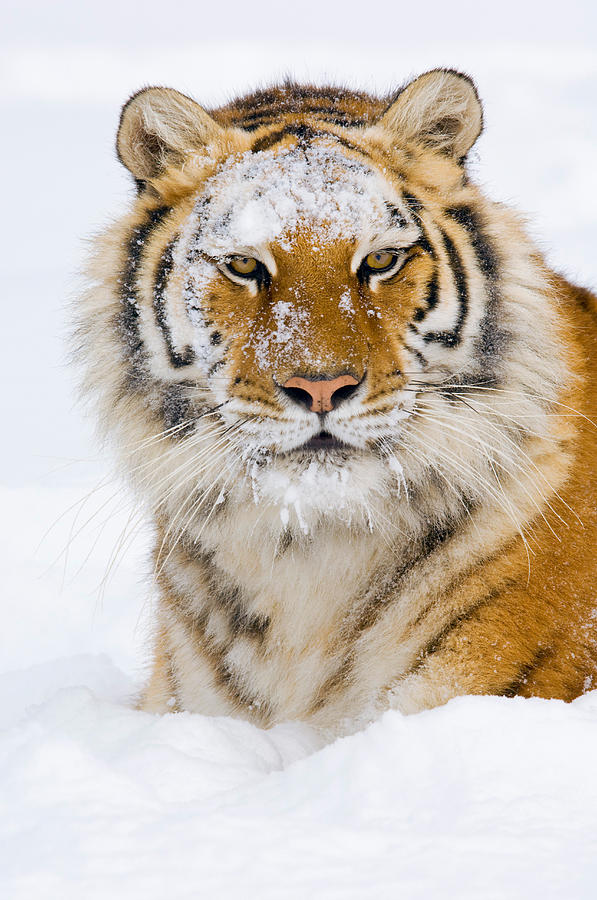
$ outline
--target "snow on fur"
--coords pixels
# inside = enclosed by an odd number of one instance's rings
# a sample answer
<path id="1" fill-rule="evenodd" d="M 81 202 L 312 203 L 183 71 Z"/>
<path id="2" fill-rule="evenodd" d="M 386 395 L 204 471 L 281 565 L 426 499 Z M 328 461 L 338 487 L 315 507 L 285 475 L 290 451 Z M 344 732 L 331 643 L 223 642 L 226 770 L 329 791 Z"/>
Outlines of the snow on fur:
<path id="1" fill-rule="evenodd" d="M 175 252 L 175 262 L 185 273 L 184 299 L 194 326 L 194 349 L 207 370 L 215 354 L 209 344 L 201 307 L 216 274 L 216 265 L 233 255 L 255 255 L 269 264 L 269 247 L 273 244 L 284 251 L 291 252 L 298 232 L 308 236 L 314 256 L 325 246 L 341 240 L 356 243 L 388 229 L 390 223 L 386 202 L 402 203 L 379 172 L 359 161 L 349 158 L 332 139 L 325 138 L 313 144 L 254 153 L 248 152 L 230 159 L 208 180 L 183 228 Z M 292 349 L 309 359 L 307 309 L 281 301 L 272 308 L 277 329 L 253 335 L 256 362 L 264 370 L 270 369 L 278 349 Z M 348 290 L 338 289 L 337 304 L 349 318 L 354 314 Z M 409 222 L 405 211 L 402 224 L 407 244 L 417 227 Z M 304 298 L 298 282 L 294 287 L 298 303 Z"/>
<path id="2" fill-rule="evenodd" d="M 188 223 L 198 234 L 196 247 L 217 258 L 275 241 L 285 250 L 292 251 L 292 236 L 300 226 L 307 226 L 314 240 L 312 252 L 317 252 L 319 244 L 340 240 L 356 240 L 366 230 L 381 229 L 387 221 L 385 202 L 390 187 L 374 170 L 360 161 L 349 159 L 334 142 L 326 139 L 310 145 L 266 151 L 256 154 L 249 152 L 226 162 L 219 172 L 209 180 L 195 207 L 195 224 L 192 215 Z"/>

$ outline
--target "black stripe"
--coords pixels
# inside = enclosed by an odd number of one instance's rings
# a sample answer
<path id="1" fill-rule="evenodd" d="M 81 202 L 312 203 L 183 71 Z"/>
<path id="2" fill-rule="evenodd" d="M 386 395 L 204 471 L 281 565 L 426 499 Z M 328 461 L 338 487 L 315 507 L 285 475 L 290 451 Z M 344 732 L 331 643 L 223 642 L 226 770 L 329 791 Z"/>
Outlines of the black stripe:
<path id="1" fill-rule="evenodd" d="M 171 207 L 161 206 L 147 211 L 147 219 L 133 228 L 128 241 L 126 262 L 120 279 L 122 308 L 117 317 L 116 327 L 122 337 L 130 363 L 127 375 L 129 380 L 140 387 L 145 366 L 145 349 L 140 335 L 137 287 L 137 276 L 144 248 L 149 237 L 171 211 Z"/>
<path id="2" fill-rule="evenodd" d="M 425 369 L 427 368 L 428 362 L 424 355 L 418 350 L 405 343 L 404 346 L 406 350 L 415 356 L 415 357 L 423 367 Z"/>
<path id="3" fill-rule="evenodd" d="M 351 679 L 354 662 L 352 656 L 347 656 L 343 660 L 337 667 L 333 673 L 319 688 L 309 707 L 308 714 L 313 715 L 319 711 L 343 689 L 347 686 Z"/>
<path id="4" fill-rule="evenodd" d="M 248 116 L 241 115 L 234 118 L 233 123 L 236 127 L 240 127 L 246 131 L 253 131 L 259 128 L 269 126 L 275 123 L 279 123 L 280 117 L 279 113 L 275 114 L 269 111 L 252 114 Z"/>
<path id="5" fill-rule="evenodd" d="M 475 342 L 476 352 L 485 367 L 500 359 L 511 337 L 510 333 L 504 329 L 500 321 L 501 300 L 499 291 L 500 261 L 499 253 L 487 236 L 479 213 L 467 205 L 450 207 L 444 211 L 448 215 L 466 230 L 474 250 L 478 265 L 487 282 L 487 293 L 488 297 L 485 312 L 479 327 L 479 334 Z"/>
<path id="6" fill-rule="evenodd" d="M 217 371 L 225 364 L 225 360 L 217 360 L 209 369 L 207 375 L 208 378 L 212 377 L 215 373 Z"/>
<path id="7" fill-rule="evenodd" d="M 479 333 L 475 341 L 476 353 L 485 372 L 488 366 L 494 366 L 502 357 L 505 349 L 512 337 L 511 332 L 504 328 L 500 320 L 500 300 L 499 293 L 495 290 L 490 290 L 485 312 L 479 327 Z"/>
<path id="8" fill-rule="evenodd" d="M 366 156 L 365 152 L 359 147 L 347 140 L 333 133 L 323 130 L 315 129 L 303 123 L 296 124 L 290 123 L 282 128 L 264 136 L 255 142 L 252 148 L 252 152 L 260 152 L 269 149 L 288 135 L 295 135 L 298 139 L 300 144 L 305 144 L 315 139 L 325 137 L 329 138 L 351 150 L 356 151 Z"/>
<path id="9" fill-rule="evenodd" d="M 532 660 L 521 665 L 519 671 L 514 679 L 500 692 L 502 696 L 509 697 L 513 697 L 519 694 L 521 690 L 528 681 L 529 677 L 553 654 L 553 649 L 545 647 L 540 647 L 535 654 Z"/>
<path id="10" fill-rule="evenodd" d="M 307 106 L 291 111 L 295 114 L 319 116 L 330 122 L 336 123 L 340 121 L 347 126 L 358 127 L 366 124 L 366 120 L 362 117 L 355 116 L 346 111 L 340 110 L 336 107 L 330 106 Z M 233 118 L 234 124 L 239 125 L 249 131 L 252 126 L 257 127 L 256 123 L 264 124 L 263 120 L 279 121 L 281 115 L 286 114 L 290 111 L 279 107 L 263 108 L 245 113 L 240 113 Z"/>
<path id="11" fill-rule="evenodd" d="M 423 339 L 427 343 L 435 342 L 440 343 L 447 347 L 454 347 L 460 345 L 462 328 L 468 312 L 468 288 L 466 275 L 461 258 L 453 242 L 446 232 L 440 229 L 441 236 L 447 253 L 458 296 L 459 310 L 456 325 L 452 331 L 432 332 L 425 334 Z"/>
<path id="12" fill-rule="evenodd" d="M 189 389 L 193 389 L 194 385 L 190 382 L 176 382 L 168 385 L 164 388 L 162 395 L 162 416 L 166 429 L 173 428 L 188 420 L 188 427 L 181 428 L 170 437 L 177 439 L 187 435 L 194 424 L 194 416 L 192 422 L 189 417 L 189 412 L 191 405 L 191 401 L 188 395 Z"/>
<path id="13" fill-rule="evenodd" d="M 215 665 L 214 672 L 216 679 L 216 684 L 227 692 L 231 701 L 239 708 L 244 710 L 249 709 L 252 717 L 258 719 L 263 728 L 270 724 L 274 713 L 271 703 L 260 695 L 250 692 L 244 673 L 236 673 L 225 660 L 216 665 L 217 654 L 212 651 L 209 656 L 210 662 Z M 202 647 L 205 653 L 205 646 Z"/>
<path id="14" fill-rule="evenodd" d="M 314 702 L 318 709 L 322 706 L 352 678 L 356 654 L 355 647 L 365 632 L 370 630 L 378 624 L 393 604 L 400 602 L 400 588 L 404 578 L 408 576 L 416 565 L 421 563 L 451 538 L 459 529 L 460 518 L 449 522 L 432 524 L 427 534 L 423 539 L 415 554 L 406 564 L 402 563 L 389 573 L 386 568 L 380 569 L 377 577 L 370 585 L 365 602 L 354 621 L 346 623 L 341 637 L 347 650 L 335 673 L 328 680 L 319 692 Z M 435 601 L 426 608 L 421 616 L 421 621 L 436 605 Z M 418 625 L 418 620 L 412 624 Z"/>
<path id="15" fill-rule="evenodd" d="M 425 307 L 417 308 L 413 317 L 415 322 L 421 322 L 431 310 L 435 308 L 438 302 L 439 296 L 439 283 L 437 270 L 434 270 L 430 280 L 427 286 L 427 291 L 425 299 Z"/>
<path id="16" fill-rule="evenodd" d="M 293 541 L 293 537 L 291 531 L 287 529 L 282 534 L 279 540 L 275 550 L 275 556 L 276 560 L 281 558 L 289 549 L 292 545 Z"/>
<path id="17" fill-rule="evenodd" d="M 430 240 L 420 214 L 424 207 L 421 201 L 410 193 L 404 191 L 402 195 L 414 220 L 422 232 L 421 236 L 417 241 L 418 245 L 433 258 L 436 258 L 436 252 Z"/>
<path id="18" fill-rule="evenodd" d="M 445 646 L 448 638 L 455 630 L 468 621 L 476 617 L 477 613 L 485 607 L 490 605 L 506 591 L 517 585 L 515 579 L 507 579 L 503 584 L 495 587 L 485 595 L 476 599 L 469 608 L 455 615 L 427 644 L 419 653 L 415 662 L 403 677 L 409 676 L 425 665 L 429 657 L 441 651 Z M 426 613 L 434 608 L 436 604 L 430 604 L 419 618 L 417 624 L 423 622 L 426 617 Z"/>
<path id="19" fill-rule="evenodd" d="M 470 206 L 463 205 L 445 209 L 445 214 L 449 216 L 466 230 L 469 235 L 480 269 L 488 279 L 495 281 L 499 278 L 499 259 L 495 249 L 488 239 L 483 230 L 479 215 Z"/>
<path id="20" fill-rule="evenodd" d="M 187 604 L 180 599 L 180 595 L 176 587 L 163 572 L 159 578 L 160 586 L 164 586 L 163 599 L 172 611 L 177 620 L 185 626 L 196 643 L 200 656 L 209 663 L 217 686 L 227 694 L 229 701 L 239 708 L 251 707 L 252 715 L 261 719 L 264 725 L 269 723 L 272 713 L 270 705 L 263 697 L 250 693 L 245 679 L 231 668 L 225 657 L 226 651 L 230 648 L 216 644 L 212 636 L 206 633 L 209 620 L 209 609 L 204 608 L 199 612 L 189 612 Z M 256 629 L 244 629 L 241 633 L 262 638 L 266 631 L 260 627 Z"/>
<path id="21" fill-rule="evenodd" d="M 251 132 L 257 130 L 261 127 L 273 125 L 275 121 L 268 117 L 262 121 L 264 122 L 253 123 L 249 124 L 245 124 L 241 122 L 233 122 L 237 127 L 241 127 L 244 131 Z"/>
<path id="22" fill-rule="evenodd" d="M 407 192 L 403 192 L 403 198 L 407 203 L 411 212 L 416 218 L 423 208 L 422 202 L 417 197 L 412 194 Z"/>
<path id="23" fill-rule="evenodd" d="M 423 224 L 419 219 L 418 224 L 420 228 L 422 233 L 416 242 L 419 247 L 429 254 L 432 259 L 436 258 L 436 253 L 428 237 L 425 229 Z"/>
<path id="24" fill-rule="evenodd" d="M 271 109 L 278 115 L 285 112 L 299 113 L 307 109 L 320 107 L 324 104 L 350 115 L 350 110 L 345 108 L 343 101 L 353 104 L 356 100 L 364 103 L 366 109 L 360 114 L 365 121 L 369 121 L 371 115 L 370 106 L 375 99 L 363 92 L 357 92 L 336 86 L 318 87 L 310 85 L 302 85 L 288 80 L 283 83 L 266 89 L 256 91 L 235 100 L 232 114 L 240 114 L 244 111 L 249 112 L 265 109 Z M 225 106 L 224 111 L 230 111 Z"/>
<path id="25" fill-rule="evenodd" d="M 269 627 L 270 621 L 268 616 L 253 615 L 244 610 L 240 604 L 233 607 L 229 620 L 229 626 L 231 631 L 235 637 L 241 635 L 263 639 Z"/>
<path id="26" fill-rule="evenodd" d="M 213 554 L 202 552 L 193 556 L 194 560 L 200 563 L 207 585 L 211 606 L 226 613 L 231 641 L 242 635 L 263 640 L 270 625 L 270 618 L 266 615 L 252 613 L 248 608 L 248 602 L 242 587 L 227 577 L 213 562 Z"/>
<path id="27" fill-rule="evenodd" d="M 180 368 L 194 362 L 195 357 L 192 347 L 187 346 L 180 355 L 173 346 L 171 333 L 168 325 L 165 298 L 164 294 L 173 264 L 173 252 L 176 241 L 174 237 L 168 244 L 164 250 L 157 268 L 153 294 L 153 304 L 156 322 L 162 332 L 168 351 L 169 358 L 173 367 Z"/>
<path id="28" fill-rule="evenodd" d="M 279 118 L 280 112 L 279 108 L 277 111 L 273 108 L 262 108 L 251 112 L 240 112 L 234 119 L 234 123 L 245 122 L 253 122 L 265 118 L 274 119 Z"/>
<path id="29" fill-rule="evenodd" d="M 403 214 L 394 204 L 389 201 L 385 201 L 385 207 L 389 213 L 392 225 L 400 227 L 405 227 L 408 223 Z"/>

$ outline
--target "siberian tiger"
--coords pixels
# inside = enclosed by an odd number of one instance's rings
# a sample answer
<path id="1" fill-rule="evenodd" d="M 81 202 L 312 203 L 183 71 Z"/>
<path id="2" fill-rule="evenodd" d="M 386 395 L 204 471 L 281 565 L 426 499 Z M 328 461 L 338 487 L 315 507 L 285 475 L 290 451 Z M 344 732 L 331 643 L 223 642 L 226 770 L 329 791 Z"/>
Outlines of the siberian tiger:
<path id="1" fill-rule="evenodd" d="M 467 175 L 466 157 L 482 129 L 482 110 L 473 81 L 455 71 L 435 69 L 388 97 L 286 83 L 208 111 L 175 90 L 151 87 L 134 95 L 123 108 L 117 140 L 118 155 L 138 185 L 132 209 L 98 239 L 89 266 L 90 286 L 78 312 L 78 353 L 85 364 L 84 389 L 92 398 L 155 528 L 154 577 L 158 592 L 154 666 L 140 702 L 142 709 L 239 716 L 262 726 L 297 719 L 334 734 L 356 729 L 389 707 L 412 713 L 466 693 L 573 698 L 592 687 L 597 668 L 595 432 L 597 357 L 594 296 L 551 272 L 514 211 L 486 198 Z"/>

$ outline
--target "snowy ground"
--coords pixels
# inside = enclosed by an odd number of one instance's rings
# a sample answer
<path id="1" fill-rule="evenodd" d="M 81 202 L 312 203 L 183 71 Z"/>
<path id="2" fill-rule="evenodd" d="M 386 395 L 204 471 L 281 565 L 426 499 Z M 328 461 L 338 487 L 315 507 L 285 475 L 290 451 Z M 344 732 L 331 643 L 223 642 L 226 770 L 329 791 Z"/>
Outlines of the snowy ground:
<path id="1" fill-rule="evenodd" d="M 317 735 L 294 723 L 266 732 L 232 720 L 183 715 L 156 718 L 130 709 L 143 675 L 151 598 L 145 577 L 146 535 L 123 488 L 106 480 L 110 462 L 99 453 L 73 396 L 71 375 L 64 361 L 65 302 L 75 294 L 82 239 L 124 206 L 130 188 L 111 151 L 120 102 L 146 83 L 169 83 L 210 104 L 286 73 L 383 90 L 426 68 L 445 64 L 474 74 L 486 107 L 486 126 L 472 168 L 491 195 L 525 209 L 553 265 L 585 284 L 597 286 L 597 166 L 597 15 L 589 2 L 569 2 L 562 17 L 556 5 L 506 2 L 479 24 L 469 25 L 476 3 L 427 5 L 424 44 L 417 10 L 360 7 L 357 3 L 295 5 L 283 23 L 279 4 L 226 5 L 225 13 L 180 0 L 163 4 L 42 2 L 4 3 L 1 44 L 0 110 L 9 138 L 4 141 L 1 285 L 5 339 L 0 357 L 5 422 L 1 469 L 3 609 L 0 654 L 0 895 L 14 900 L 37 898 L 306 898 L 595 898 L 597 889 L 597 691 L 571 704 L 469 697 L 410 719 L 391 712 L 363 732 L 324 748 Z"/>

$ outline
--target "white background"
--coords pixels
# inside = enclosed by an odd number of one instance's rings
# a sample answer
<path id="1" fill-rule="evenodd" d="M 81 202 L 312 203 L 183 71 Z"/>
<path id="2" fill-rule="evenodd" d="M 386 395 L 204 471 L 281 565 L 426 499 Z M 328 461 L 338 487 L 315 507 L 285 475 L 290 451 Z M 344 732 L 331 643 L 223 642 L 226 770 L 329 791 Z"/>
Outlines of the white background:
<path id="1" fill-rule="evenodd" d="M 120 487 L 102 482 L 110 466 L 76 400 L 65 348 L 69 302 L 75 302 L 86 238 L 124 210 L 133 190 L 112 149 L 120 106 L 129 94 L 146 84 L 169 84 L 210 106 L 287 75 L 387 92 L 423 70 L 442 65 L 470 72 L 485 103 L 485 131 L 471 158 L 471 172 L 492 196 L 528 213 L 531 229 L 553 265 L 579 282 L 597 287 L 597 6 L 588 2 L 417 3 L 233 2 L 5 2 L 0 13 L 1 235 L 2 345 L 0 379 L 2 394 L 2 596 L 0 720 L 8 728 L 0 745 L 0 772 L 10 803 L 0 875 L 14 897 L 410 897 L 594 897 L 596 888 L 597 706 L 592 693 L 574 705 L 470 698 L 408 721 L 393 713 L 366 732 L 318 752 L 318 738 L 295 725 L 272 736 L 240 724 L 185 716 L 154 720 L 126 707 L 142 676 L 150 593 L 145 576 L 146 537 L 126 526 L 132 504 Z M 113 553 L 128 536 L 118 566 L 106 581 Z"/>

